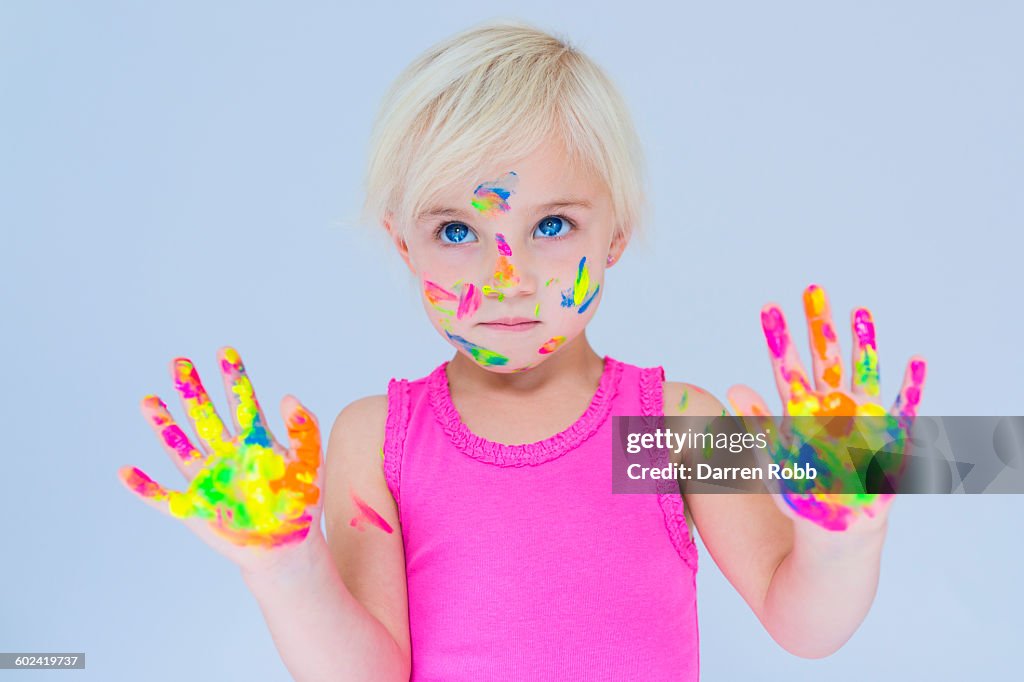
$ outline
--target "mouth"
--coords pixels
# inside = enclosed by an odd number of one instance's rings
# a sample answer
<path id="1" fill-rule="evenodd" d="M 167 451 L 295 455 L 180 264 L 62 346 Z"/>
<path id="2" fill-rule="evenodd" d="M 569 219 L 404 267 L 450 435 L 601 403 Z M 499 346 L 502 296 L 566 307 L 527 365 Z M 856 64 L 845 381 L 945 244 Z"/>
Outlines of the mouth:
<path id="1" fill-rule="evenodd" d="M 538 320 L 533 318 L 519 317 L 505 317 L 485 322 L 479 323 L 475 326 L 496 331 L 515 332 L 526 332 L 532 330 L 542 323 Z"/>

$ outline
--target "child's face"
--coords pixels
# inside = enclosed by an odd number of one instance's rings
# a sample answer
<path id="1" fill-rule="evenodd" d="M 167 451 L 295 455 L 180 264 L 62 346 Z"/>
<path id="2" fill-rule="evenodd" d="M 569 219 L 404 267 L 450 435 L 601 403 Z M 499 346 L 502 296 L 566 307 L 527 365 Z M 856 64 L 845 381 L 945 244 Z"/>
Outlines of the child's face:
<path id="1" fill-rule="evenodd" d="M 529 369 L 576 339 L 597 310 L 608 257 L 617 258 L 624 243 L 612 243 L 613 217 L 610 195 L 598 175 L 571 168 L 561 146 L 552 142 L 510 167 L 484 167 L 471 185 L 446 188 L 410 229 L 399 249 L 420 281 L 422 299 L 431 322 L 443 337 L 483 368 L 504 373 Z"/>

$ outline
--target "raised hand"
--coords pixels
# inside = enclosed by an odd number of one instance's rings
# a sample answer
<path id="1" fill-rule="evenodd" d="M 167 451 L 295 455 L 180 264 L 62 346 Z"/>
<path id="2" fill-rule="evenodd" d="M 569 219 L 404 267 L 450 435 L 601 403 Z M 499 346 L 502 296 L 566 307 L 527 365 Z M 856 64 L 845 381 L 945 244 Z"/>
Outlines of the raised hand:
<path id="1" fill-rule="evenodd" d="M 219 417 L 191 361 L 178 357 L 171 366 L 175 387 L 202 447 L 198 449 L 174 420 L 163 401 L 153 394 L 142 399 L 141 411 L 188 482 L 186 491 L 168 490 L 135 467 L 123 467 L 118 473 L 124 485 L 151 506 L 180 519 L 210 545 L 243 567 L 262 561 L 270 554 L 266 550 L 296 546 L 306 539 L 312 528 L 318 532 L 322 504 L 318 476 L 321 461 L 319 428 L 315 416 L 289 395 L 282 400 L 281 408 L 290 441 L 287 448 L 274 441 L 238 353 L 232 348 L 224 348 L 217 354 L 236 433 L 232 436 Z"/>
<path id="2" fill-rule="evenodd" d="M 916 355 L 908 362 L 901 390 L 890 412 L 879 404 L 880 388 L 878 358 L 874 324 L 869 309 L 857 308 L 851 315 L 854 343 L 849 390 L 843 388 L 844 373 L 828 300 L 823 289 L 810 284 L 803 297 L 812 354 L 813 388 L 787 329 L 780 307 L 770 304 L 762 308 L 761 320 L 786 421 L 780 424 L 770 422 L 767 404 L 756 392 L 744 385 L 731 387 L 726 396 L 737 413 L 763 431 L 768 429 L 771 460 L 783 467 L 810 463 L 820 475 L 814 480 L 781 480 L 779 506 L 789 517 L 837 532 L 884 522 L 892 493 L 873 493 L 865 489 L 863 464 L 851 461 L 849 452 L 885 451 L 873 458 L 873 465 L 889 480 L 897 480 L 903 468 L 903 448 L 919 404 L 926 371 L 925 361 Z M 834 417 L 861 417 L 856 420 Z"/>

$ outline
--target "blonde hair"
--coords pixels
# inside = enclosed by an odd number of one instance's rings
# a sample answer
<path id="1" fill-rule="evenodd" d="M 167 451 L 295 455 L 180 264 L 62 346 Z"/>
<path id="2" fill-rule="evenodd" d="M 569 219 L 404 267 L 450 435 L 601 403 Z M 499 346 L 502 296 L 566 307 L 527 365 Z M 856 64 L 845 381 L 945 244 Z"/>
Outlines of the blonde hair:
<path id="1" fill-rule="evenodd" d="M 628 234 L 639 225 L 644 210 L 643 161 L 639 140 L 622 97 L 610 79 L 591 59 L 561 39 L 522 23 L 505 22 L 474 27 L 442 41 L 413 61 L 397 78 L 382 102 L 370 141 L 364 220 L 378 224 L 388 220 L 400 235 L 417 219 L 437 192 L 458 182 L 473 183 L 481 166 L 515 163 L 555 133 L 567 151 L 570 163 L 595 171 L 604 181 L 611 195 L 616 235 Z"/>

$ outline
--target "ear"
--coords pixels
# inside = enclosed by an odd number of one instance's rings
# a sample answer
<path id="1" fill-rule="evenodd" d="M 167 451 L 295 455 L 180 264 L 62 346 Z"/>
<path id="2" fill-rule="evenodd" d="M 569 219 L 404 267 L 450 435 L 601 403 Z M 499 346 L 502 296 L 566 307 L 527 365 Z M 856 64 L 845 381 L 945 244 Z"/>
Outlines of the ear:
<path id="1" fill-rule="evenodd" d="M 612 239 L 609 249 L 608 260 L 606 264 L 607 269 L 619 261 L 631 237 L 632 228 L 627 228 L 623 230 L 618 231 Z"/>
<path id="2" fill-rule="evenodd" d="M 409 255 L 408 245 L 404 237 L 394 226 L 394 217 L 392 213 L 387 212 L 383 221 L 383 225 L 392 241 L 406 265 L 413 274 L 416 274 Z"/>

